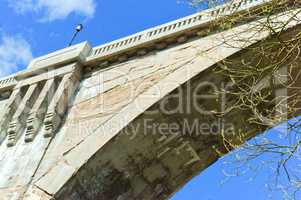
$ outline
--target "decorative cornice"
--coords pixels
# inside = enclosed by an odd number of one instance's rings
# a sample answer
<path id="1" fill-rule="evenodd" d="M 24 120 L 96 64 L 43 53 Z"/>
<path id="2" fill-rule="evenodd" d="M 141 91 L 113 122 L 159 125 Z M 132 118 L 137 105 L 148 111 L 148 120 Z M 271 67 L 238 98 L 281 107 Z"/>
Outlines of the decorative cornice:
<path id="1" fill-rule="evenodd" d="M 14 87 L 23 79 L 22 87 L 28 82 L 32 82 L 34 80 L 51 78 L 52 76 L 56 76 L 63 75 L 69 72 L 68 69 L 70 68 L 69 64 L 77 62 L 83 65 L 86 61 L 86 57 L 91 53 L 92 49 L 88 42 L 84 42 L 79 44 L 53 52 L 44 56 L 39 57 L 32 60 L 27 69 L 19 72 L 11 76 L 0 79 L 0 92 L 12 89 Z"/>
<path id="2" fill-rule="evenodd" d="M 88 42 L 84 42 L 79 44 L 68 47 L 43 56 L 37 58 L 32 61 L 31 62 L 28 67 L 31 70 L 35 71 L 49 68 L 51 67 L 62 66 L 62 65 L 77 61 L 82 63 L 85 62 L 86 57 L 88 56 L 91 50 L 91 48 Z"/>

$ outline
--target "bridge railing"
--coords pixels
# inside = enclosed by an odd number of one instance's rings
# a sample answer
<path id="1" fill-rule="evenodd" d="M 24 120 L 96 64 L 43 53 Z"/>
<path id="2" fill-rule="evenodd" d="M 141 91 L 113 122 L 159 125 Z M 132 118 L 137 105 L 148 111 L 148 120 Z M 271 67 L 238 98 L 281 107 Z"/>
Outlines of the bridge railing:
<path id="1" fill-rule="evenodd" d="M 1 90 L 1 89 L 5 89 L 8 88 L 13 87 L 17 84 L 17 80 L 15 79 L 15 75 L 10 76 L 6 77 L 5 77 L 1 79 L 0 80 L 0 92 Z"/>
<path id="2" fill-rule="evenodd" d="M 234 13 L 246 11 L 250 9 L 262 6 L 272 1 L 273 0 L 235 0 L 228 3 L 182 18 L 138 33 L 95 47 L 90 51 L 84 55 L 79 56 L 82 60 L 83 63 L 89 65 L 90 61 L 93 62 L 106 59 L 107 57 L 117 55 L 127 51 L 153 44 L 166 38 L 172 37 L 182 33 L 189 32 L 189 30 L 193 30 L 202 27 L 204 27 L 212 21 Z M 16 85 L 20 77 L 24 80 L 23 73 L 28 74 L 28 69 L 22 73 L 20 72 L 14 75 L 0 79 L 0 91 L 8 89 Z"/>
<path id="3" fill-rule="evenodd" d="M 143 43 L 147 43 L 157 39 L 196 27 L 200 26 L 209 22 L 216 19 L 217 17 L 221 17 L 232 14 L 235 12 L 240 12 L 248 9 L 254 7 L 270 2 L 272 0 L 240 0 L 236 1 L 233 1 L 229 3 L 191 15 L 187 17 L 165 24 L 135 34 L 124 38 L 95 47 L 90 55 L 87 60 L 91 60 L 106 56 L 110 54 L 113 54 L 118 52 L 129 48 L 134 47 Z"/>

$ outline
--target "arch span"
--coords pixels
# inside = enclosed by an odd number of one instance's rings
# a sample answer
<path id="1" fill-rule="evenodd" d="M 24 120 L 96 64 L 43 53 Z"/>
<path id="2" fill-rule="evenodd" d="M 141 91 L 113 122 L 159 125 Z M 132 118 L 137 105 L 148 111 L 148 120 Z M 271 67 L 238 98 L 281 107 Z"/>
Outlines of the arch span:
<path id="1" fill-rule="evenodd" d="M 88 120 L 88 127 L 92 122 L 92 131 L 64 153 L 62 159 L 35 184 L 52 195 L 57 199 L 81 199 L 83 196 L 88 199 L 166 199 L 186 183 L 190 179 L 213 163 L 232 148 L 225 143 L 226 140 L 238 145 L 257 134 L 254 124 L 248 123 L 249 113 L 245 111 L 235 110 L 223 117 L 218 117 L 217 113 L 221 111 L 227 102 L 227 97 L 220 96 L 213 92 L 228 87 L 229 80 L 215 72 L 219 62 L 227 58 L 233 61 L 250 58 L 254 59 L 247 50 L 249 45 L 258 45 L 257 42 L 267 37 L 269 32 L 260 32 L 256 39 L 246 44 L 246 38 L 253 34 L 251 24 L 246 24 L 227 31 L 194 41 L 147 56 L 138 61 L 132 61 L 118 66 L 118 71 L 114 67 L 100 75 L 104 82 L 105 91 L 107 90 L 106 73 L 111 73 L 110 77 L 126 78 L 118 86 L 108 89 L 108 94 L 96 98 L 103 100 L 102 114 L 108 112 L 107 116 Z M 96 109 L 90 101 L 81 103 L 79 99 L 74 113 L 89 113 Z M 50 184 L 54 177 L 59 177 L 63 184 Z M 123 68 L 129 67 L 122 76 L 119 71 Z M 262 131 L 269 126 L 261 126 Z M 151 67 L 145 68 L 149 63 Z M 223 43 L 226 38 L 228 43 Z"/>
<path id="2" fill-rule="evenodd" d="M 230 80 L 215 71 L 226 58 L 234 62 L 243 59 L 247 62 L 256 59 L 256 55 L 250 55 L 249 47 L 263 44 L 267 40 L 272 40 L 269 23 L 277 31 L 283 32 L 281 37 L 291 38 L 299 29 L 300 9 L 293 9 L 286 12 L 252 21 L 205 37 L 188 40 L 182 36 L 177 39 L 178 43 L 167 48 L 165 42 L 156 43 L 157 50 L 146 53 L 144 49 L 139 49 L 137 57 L 127 60 L 129 53 L 119 57 L 118 62 L 108 63 L 98 59 L 86 58 L 90 53 L 101 54 L 100 50 L 93 52 L 88 44 L 84 43 L 34 60 L 27 71 L 19 73 L 16 77 L 22 81 L 11 78 L 0 82 L 1 90 L 5 91 L 1 93 L 0 105 L 7 109 L 0 121 L 1 133 L 0 158 L 1 162 L 0 171 L 0 200 L 35 199 L 47 200 L 52 199 L 62 200 L 97 199 L 166 199 L 192 178 L 233 148 L 229 143 L 239 145 L 257 134 L 259 129 L 264 131 L 268 126 L 255 127 L 248 122 L 249 112 L 237 109 L 223 116 L 219 114 L 227 104 L 231 103 L 231 99 L 215 91 L 231 88 Z M 16 107 L 16 102 L 29 102 L 32 96 L 39 100 L 22 107 Z M 283 22 L 293 17 L 297 19 L 289 22 L 283 31 Z M 42 91 L 37 98 L 35 92 L 38 87 Z M 9 121 L 15 122 L 8 125 L 10 129 L 6 129 Z M 12 94 L 6 91 L 14 88 Z M 260 85 L 268 87 L 265 82 Z"/>

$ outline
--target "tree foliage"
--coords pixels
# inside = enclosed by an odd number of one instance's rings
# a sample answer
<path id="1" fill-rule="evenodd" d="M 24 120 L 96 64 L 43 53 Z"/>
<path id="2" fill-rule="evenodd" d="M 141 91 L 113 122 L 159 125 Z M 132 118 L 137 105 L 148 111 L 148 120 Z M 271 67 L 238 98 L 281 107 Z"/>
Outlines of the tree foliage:
<path id="1" fill-rule="evenodd" d="M 229 29 L 239 23 L 251 21 L 255 19 L 259 19 L 264 16 L 268 18 L 267 22 L 257 30 L 259 34 L 263 28 L 270 30 L 271 36 L 265 40 L 242 50 L 247 52 L 242 58 L 234 60 L 227 59 L 220 63 L 215 71 L 228 79 L 231 85 L 231 89 L 219 91 L 227 96 L 231 103 L 227 104 L 225 111 L 219 115 L 226 115 L 236 110 L 243 110 L 251 114 L 248 120 L 248 122 L 258 129 L 255 131 L 262 134 L 257 137 L 241 145 L 234 144 L 225 137 L 224 140 L 228 147 L 229 153 L 233 149 L 240 149 L 232 152 L 233 160 L 232 165 L 236 174 L 247 169 L 247 168 L 253 171 L 260 170 L 264 164 L 275 173 L 270 181 L 269 188 L 282 190 L 285 199 L 296 199 L 301 196 L 299 192 L 301 189 L 301 173 L 300 169 L 301 163 L 301 128 L 300 130 L 301 121 L 300 116 L 301 90 L 301 57 L 300 53 L 301 41 L 301 27 L 297 26 L 286 31 L 285 26 L 293 21 L 301 21 L 297 16 L 300 10 L 293 16 L 280 26 L 280 30 L 275 30 L 274 24 L 268 20 L 273 16 L 273 14 L 291 10 L 300 7 L 300 0 L 283 1 L 275 0 L 263 7 L 258 8 L 251 16 L 250 13 L 238 14 L 233 13 L 230 17 L 225 17 L 212 23 L 212 29 Z M 188 0 L 189 4 L 197 7 L 201 5 L 205 5 L 205 7 L 213 7 L 225 2 L 218 0 Z M 263 156 L 263 161 L 258 164 L 261 167 L 254 167 L 252 160 L 256 159 Z M 287 122 L 277 128 L 267 134 L 265 131 L 278 125 L 284 122 Z M 252 37 L 256 38 L 256 34 Z"/>

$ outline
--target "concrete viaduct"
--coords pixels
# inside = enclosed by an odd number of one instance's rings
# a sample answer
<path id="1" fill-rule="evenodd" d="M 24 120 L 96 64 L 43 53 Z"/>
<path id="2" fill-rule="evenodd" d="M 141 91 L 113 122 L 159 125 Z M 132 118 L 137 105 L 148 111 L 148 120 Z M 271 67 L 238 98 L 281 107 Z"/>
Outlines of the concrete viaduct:
<path id="1" fill-rule="evenodd" d="M 247 59 L 257 55 L 249 55 L 247 48 L 273 38 L 274 33 L 281 32 L 286 38 L 299 31 L 301 13 L 296 1 L 242 0 L 235 1 L 182 18 L 94 48 L 85 42 L 34 59 L 26 69 L 0 80 L 0 200 L 138 200 L 167 199 L 192 178 L 207 168 L 230 150 L 225 143 L 225 138 L 238 145 L 259 134 L 258 129 L 248 122 L 249 112 L 242 110 L 235 110 L 224 116 L 213 114 L 223 109 L 222 100 L 214 91 L 224 87 L 229 80 L 214 71 L 224 59 L 235 60 Z M 248 21 L 235 20 L 231 28 L 223 27 L 219 22 L 225 19 L 231 19 L 241 15 L 248 15 Z M 268 17 L 263 11 L 277 1 L 280 6 L 287 5 L 285 9 L 279 9 Z M 267 28 L 268 23 L 273 27 L 274 32 Z"/>

